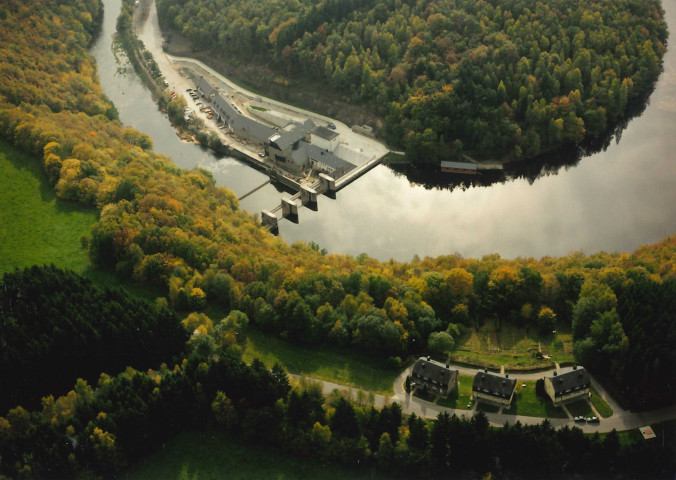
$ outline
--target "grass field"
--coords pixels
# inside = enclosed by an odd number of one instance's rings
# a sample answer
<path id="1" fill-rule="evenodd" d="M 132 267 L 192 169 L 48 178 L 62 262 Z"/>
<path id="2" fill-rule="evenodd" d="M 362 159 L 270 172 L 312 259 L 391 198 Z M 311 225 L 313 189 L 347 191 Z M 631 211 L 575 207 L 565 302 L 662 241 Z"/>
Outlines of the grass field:
<path id="1" fill-rule="evenodd" d="M 290 372 L 353 387 L 361 388 L 365 390 L 386 395 L 393 394 L 393 383 L 399 372 L 386 367 L 381 360 L 359 356 L 352 352 L 342 354 L 325 348 L 294 345 L 256 331 L 249 328 L 245 347 L 242 358 L 249 364 L 256 356 L 270 368 L 277 361 Z"/>
<path id="2" fill-rule="evenodd" d="M 592 410 L 588 401 L 586 400 L 580 400 L 566 404 L 566 407 L 569 411 L 574 417 L 579 416 L 589 417 L 595 415 Z"/>
<path id="3" fill-rule="evenodd" d="M 437 398 L 436 394 L 429 393 L 429 391 L 426 395 L 422 389 L 415 389 L 413 393 L 414 398 L 415 397 L 431 403 L 434 403 Z"/>
<path id="4" fill-rule="evenodd" d="M 448 398 L 439 398 L 436 403 L 443 406 L 447 407 L 467 410 L 468 409 L 467 405 L 471 402 L 473 376 L 469 375 L 458 375 L 458 388 L 451 393 Z"/>
<path id="5" fill-rule="evenodd" d="M 500 410 L 499 406 L 484 402 L 478 402 L 476 410 L 480 412 L 487 413 L 496 413 Z"/>
<path id="6" fill-rule="evenodd" d="M 488 321 L 478 330 L 473 329 L 463 338 L 453 356 L 453 360 L 458 362 L 496 368 L 502 365 L 511 370 L 547 368 L 551 367 L 554 361 L 561 363 L 574 361 L 572 349 L 572 335 L 568 332 L 557 330 L 557 334 L 539 335 L 536 330 L 504 323 L 498 331 L 494 321 Z M 551 360 L 538 360 L 532 355 L 538 351 L 551 356 Z"/>
<path id="7" fill-rule="evenodd" d="M 90 228 L 98 220 L 98 211 L 89 209 L 57 199 L 53 189 L 48 183 L 38 159 L 22 153 L 4 141 L 0 141 L 0 174 L 3 184 L 0 190 L 0 274 L 21 267 L 54 263 L 58 267 L 70 269 L 83 274 L 89 267 L 88 259 L 80 244 L 80 236 L 89 234 Z"/>
<path id="8" fill-rule="evenodd" d="M 592 388 L 591 391 L 592 392 L 591 399 L 592 404 L 596 409 L 601 416 L 601 417 L 606 418 L 612 416 L 614 412 L 610 406 L 600 397 L 596 390 Z"/>
<path id="9" fill-rule="evenodd" d="M 566 414 L 561 407 L 555 407 L 549 399 L 538 396 L 535 391 L 535 381 L 518 381 L 511 407 L 507 410 L 503 410 L 504 414 L 522 415 L 527 416 L 553 418 L 567 418 Z M 522 384 L 526 385 L 524 388 Z"/>
<path id="10" fill-rule="evenodd" d="M 52 264 L 64 269 L 70 269 L 88 278 L 101 287 L 117 287 L 150 301 L 163 294 L 160 289 L 141 286 L 123 282 L 111 272 L 92 269 L 86 254 L 81 246 L 80 237 L 89 234 L 91 226 L 98 220 L 98 212 L 94 209 L 85 208 L 80 205 L 59 200 L 48 182 L 38 159 L 21 152 L 6 142 L 0 140 L 0 177 L 4 181 L 0 191 L 0 275 L 6 272 L 35 265 Z"/>
<path id="11" fill-rule="evenodd" d="M 378 480 L 388 478 L 363 469 L 353 469 L 333 464 L 326 466 L 317 459 L 294 457 L 277 450 L 244 444 L 240 439 L 223 432 L 207 433 L 199 433 L 194 432 L 180 435 L 166 444 L 161 451 L 145 459 L 118 478 L 126 480 L 223 480 L 256 480 L 260 479 L 299 480 L 311 479 L 334 480 L 349 478 L 355 480 Z"/>

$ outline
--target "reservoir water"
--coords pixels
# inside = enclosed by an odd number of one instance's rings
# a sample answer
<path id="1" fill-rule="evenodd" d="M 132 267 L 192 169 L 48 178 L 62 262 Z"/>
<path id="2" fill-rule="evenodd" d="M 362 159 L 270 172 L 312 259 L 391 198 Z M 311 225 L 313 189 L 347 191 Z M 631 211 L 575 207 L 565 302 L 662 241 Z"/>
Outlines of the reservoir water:
<path id="1" fill-rule="evenodd" d="M 534 167 L 540 173 L 490 184 L 449 189 L 421 185 L 382 164 L 338 193 L 336 199 L 320 197 L 317 213 L 304 208 L 299 210 L 299 225 L 283 220 L 279 223 L 280 236 L 288 242 L 313 241 L 330 252 L 354 255 L 365 253 L 382 260 L 408 261 L 416 254 L 421 257 L 457 253 L 465 257 L 477 257 L 495 252 L 506 258 L 556 256 L 579 250 L 589 253 L 600 251 L 632 251 L 642 245 L 656 242 L 676 232 L 676 51 L 671 47 L 664 57 L 664 70 L 644 112 L 630 121 L 626 129 L 612 140 L 605 150 L 582 158 L 571 165 L 553 168 L 554 161 Z M 98 65 L 98 72 L 104 92 L 116 105 L 122 122 L 152 136 L 155 151 L 170 156 L 178 166 L 185 168 L 202 167 L 212 172 L 218 184 L 228 186 L 239 196 L 268 180 L 265 175 L 234 159 L 217 157 L 197 145 L 182 142 L 164 114 L 158 110 L 149 91 L 136 75 L 124 54 L 113 46 L 116 18 L 120 10 L 120 0 L 106 0 L 102 32 L 90 50 Z M 287 195 L 269 184 L 241 202 L 241 208 L 256 214 L 279 204 L 280 198 Z M 663 1 L 670 32 L 676 31 L 676 3 Z"/>

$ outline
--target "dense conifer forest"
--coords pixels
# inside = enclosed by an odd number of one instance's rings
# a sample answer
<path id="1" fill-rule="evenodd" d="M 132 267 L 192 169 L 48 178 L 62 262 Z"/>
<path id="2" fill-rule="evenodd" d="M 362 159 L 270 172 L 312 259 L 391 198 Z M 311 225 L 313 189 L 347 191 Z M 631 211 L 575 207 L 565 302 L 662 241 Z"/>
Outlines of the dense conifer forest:
<path id="1" fill-rule="evenodd" d="M 380 412 L 358 409 L 336 398 L 325 401 L 315 392 L 291 391 L 281 367 L 268 371 L 259 361 L 247 366 L 239 359 L 238 332 L 247 325 L 298 343 L 337 345 L 396 362 L 427 349 L 429 338 L 454 341 L 461 330 L 491 320 L 547 328 L 557 321 L 573 330 L 576 356 L 593 372 L 616 386 L 637 409 L 674 403 L 675 342 L 676 236 L 629 254 L 574 254 L 558 258 L 502 260 L 497 254 L 471 260 L 454 255 L 400 262 L 379 262 L 367 256 L 328 255 L 315 245 L 287 244 L 265 231 L 254 216 L 240 210 L 234 193 L 216 185 L 208 172 L 179 170 L 166 158 L 153 152 L 150 137 L 120 123 L 113 105 L 103 96 L 88 48 L 102 9 L 95 0 L 48 0 L 30 3 L 7 0 L 0 16 L 0 135 L 41 160 L 50 181 L 61 198 L 96 207 L 101 216 L 83 243 L 94 267 L 111 270 L 127 281 L 153 285 L 165 292 L 163 303 L 183 315 L 187 334 L 170 328 L 167 343 L 136 366 L 150 371 L 127 370 L 115 376 L 123 363 L 102 363 L 98 382 L 77 381 L 72 392 L 54 399 L 45 392 L 41 410 L 15 406 L 0 416 L 0 473 L 9 477 L 64 478 L 86 470 L 109 475 L 157 447 L 164 439 L 191 426 L 230 428 L 247 438 L 280 445 L 294 452 L 389 468 L 414 469 L 427 473 L 483 468 L 488 462 L 468 463 L 477 454 L 503 457 L 505 468 L 520 471 L 524 466 L 508 464 L 512 454 L 528 447 L 553 473 L 628 471 L 648 477 L 674 472 L 672 452 L 655 444 L 633 448 L 619 447 L 616 436 L 585 438 L 577 428 L 551 432 L 551 425 L 489 430 L 481 416 L 469 422 L 443 417 L 431 423 L 414 419 L 400 432 L 401 417 L 394 406 Z M 87 321 L 103 341 L 140 341 L 171 321 L 165 310 L 96 290 L 70 273 L 37 269 L 9 275 L 3 282 L 1 321 L 13 331 L 12 339 L 30 342 L 51 331 L 69 331 L 60 320 L 66 313 L 78 332 Z M 43 288 L 54 278 L 78 291 L 73 305 L 90 302 L 101 306 L 95 319 L 85 320 L 92 310 L 65 309 L 48 317 L 38 329 L 13 321 L 16 305 L 8 290 L 20 291 L 43 274 Z M 35 357 L 3 356 L 2 369 L 45 367 L 39 348 Z M 182 361 L 172 362 L 176 338 L 191 333 Z M 217 323 L 202 314 L 209 305 L 230 312 Z M 130 324 L 146 331 L 126 340 Z M 71 375 L 91 377 L 92 372 L 73 371 Z M 467 453 L 462 445 L 485 446 Z M 128 309 L 128 320 L 113 313 Z M 95 348 L 88 339 L 82 339 L 83 348 Z M 138 360 L 126 357 L 125 366 Z"/>
<path id="2" fill-rule="evenodd" d="M 375 107 L 384 121 L 383 137 L 391 144 L 404 149 L 412 162 L 438 164 L 441 159 L 460 159 L 464 152 L 480 159 L 518 160 L 604 133 L 619 121 L 631 103 L 644 102 L 660 71 L 668 33 L 659 1 L 607 0 L 572 2 L 561 0 L 441 0 L 432 2 L 412 0 L 327 1 L 158 0 L 158 15 L 165 26 L 172 27 L 190 38 L 194 49 L 211 49 L 246 62 L 252 55 L 277 66 L 277 71 L 289 78 L 308 78 L 342 93 L 351 101 Z M 283 84 L 284 76 L 274 79 Z"/>
<path id="3" fill-rule="evenodd" d="M 99 289 L 89 281 L 73 273 L 50 267 L 35 267 L 4 275 L 0 282 L 0 343 L 3 347 L 0 359 L 0 383 L 3 391 L 0 400 L 0 411 L 4 412 L 17 405 L 38 407 L 43 396 L 66 393 L 78 377 L 95 381 L 101 372 L 116 373 L 131 365 L 140 368 L 155 366 L 182 353 L 188 336 L 172 312 L 166 308 L 158 308 L 121 291 Z"/>

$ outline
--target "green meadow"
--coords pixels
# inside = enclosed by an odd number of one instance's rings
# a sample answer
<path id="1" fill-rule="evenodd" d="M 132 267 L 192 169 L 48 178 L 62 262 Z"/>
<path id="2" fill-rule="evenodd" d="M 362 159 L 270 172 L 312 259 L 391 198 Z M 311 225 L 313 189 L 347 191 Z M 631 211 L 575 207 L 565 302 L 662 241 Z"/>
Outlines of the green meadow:
<path id="1" fill-rule="evenodd" d="M 385 395 L 393 394 L 393 383 L 400 370 L 390 369 L 381 361 L 351 353 L 341 353 L 324 348 L 298 345 L 288 343 L 268 335 L 249 329 L 247 333 L 247 338 L 242 357 L 247 363 L 251 363 L 254 358 L 259 358 L 266 366 L 271 367 L 277 362 L 284 366 L 289 372 L 366 390 Z"/>
<path id="2" fill-rule="evenodd" d="M 22 153 L 4 141 L 0 141 L 0 177 L 3 183 L 0 189 L 0 274 L 15 269 L 34 265 L 51 264 L 83 273 L 89 268 L 87 256 L 81 247 L 80 239 L 81 235 L 88 235 L 91 227 L 98 219 L 98 212 L 57 198 L 53 188 L 49 185 L 38 158 Z"/>
<path id="3" fill-rule="evenodd" d="M 311 479 L 336 480 L 348 478 L 355 480 L 378 479 L 388 478 L 366 469 L 353 469 L 332 463 L 327 463 L 315 458 L 303 458 L 286 454 L 280 450 L 248 444 L 225 432 L 183 433 L 167 443 L 161 451 L 143 460 L 118 478 L 126 480 L 216 480 L 220 479 L 237 480 L 277 479 L 282 480 L 300 480 Z"/>

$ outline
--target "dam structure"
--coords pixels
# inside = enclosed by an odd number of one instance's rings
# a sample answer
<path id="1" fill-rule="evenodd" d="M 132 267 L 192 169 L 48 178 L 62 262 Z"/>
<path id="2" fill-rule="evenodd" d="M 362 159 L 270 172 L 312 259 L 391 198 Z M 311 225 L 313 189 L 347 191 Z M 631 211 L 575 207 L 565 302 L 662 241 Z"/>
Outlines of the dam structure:
<path id="1" fill-rule="evenodd" d="M 191 95 L 194 101 L 205 102 L 202 112 L 211 110 L 210 116 L 224 140 L 223 144 L 256 168 L 263 171 L 270 177 L 269 181 L 240 196 L 240 201 L 271 182 L 278 183 L 296 193 L 289 199 L 282 199 L 280 205 L 261 212 L 261 223 L 272 232 L 278 233 L 278 220 L 285 218 L 298 223 L 298 207 L 304 206 L 317 211 L 317 196 L 323 194 L 335 197 L 335 193 L 380 163 L 387 150 L 383 148 L 369 158 L 364 153 L 362 148 L 350 148 L 348 139 L 338 132 L 334 123 L 320 118 L 307 118 L 285 114 L 260 98 L 247 98 L 240 94 L 225 94 L 211 84 L 204 76 L 200 76 Z M 349 136 L 364 136 L 360 132 L 351 130 Z"/>

